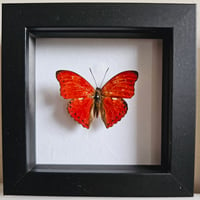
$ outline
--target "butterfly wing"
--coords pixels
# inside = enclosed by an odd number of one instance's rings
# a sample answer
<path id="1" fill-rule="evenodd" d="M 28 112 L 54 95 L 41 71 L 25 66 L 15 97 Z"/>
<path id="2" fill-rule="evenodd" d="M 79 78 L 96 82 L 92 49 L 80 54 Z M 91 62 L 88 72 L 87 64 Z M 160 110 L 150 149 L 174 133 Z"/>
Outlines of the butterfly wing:
<path id="1" fill-rule="evenodd" d="M 56 77 L 60 84 L 60 94 L 63 98 L 67 99 L 71 99 L 68 104 L 67 109 L 70 115 L 78 122 L 84 127 L 89 128 L 91 122 L 93 118 L 92 114 L 92 110 L 94 105 L 94 98 L 93 98 L 95 91 L 94 89 L 84 78 L 77 74 L 71 71 L 63 70 L 61 70 L 56 72 Z"/>
<path id="2" fill-rule="evenodd" d="M 111 127 L 116 123 L 121 120 L 121 119 L 126 113 L 128 109 L 127 104 L 122 98 L 116 98 L 108 97 L 104 97 L 102 100 L 101 113 L 101 117 L 106 127 L 107 128 Z"/>
<path id="3" fill-rule="evenodd" d="M 103 121 L 106 127 L 107 128 L 111 127 L 114 124 L 121 120 L 121 119 L 127 112 L 128 108 L 127 103 L 121 98 L 131 98 L 134 94 L 134 87 L 135 83 L 138 78 L 138 73 L 135 71 L 125 71 L 118 74 L 108 81 L 104 86 L 101 91 L 102 95 L 101 116 Z"/>
<path id="4" fill-rule="evenodd" d="M 102 95 L 108 97 L 112 97 L 127 98 L 131 98 L 134 94 L 134 87 L 135 83 L 138 78 L 138 72 L 134 71 L 125 71 L 118 74 L 111 79 L 103 86 L 102 91 Z"/>
<path id="5" fill-rule="evenodd" d="M 89 129 L 91 123 L 93 119 L 92 111 L 94 104 L 94 100 L 95 99 L 86 97 L 87 98 L 79 98 L 73 99 L 70 101 L 69 101 L 67 109 L 70 115 L 79 123 L 84 127 Z"/>
<path id="6" fill-rule="evenodd" d="M 68 99 L 76 98 L 89 97 L 94 94 L 95 91 L 88 81 L 87 81 L 82 77 L 76 73 L 75 73 L 71 71 L 63 70 L 61 70 L 56 72 L 56 77 L 60 84 L 60 93 L 63 98 Z"/>

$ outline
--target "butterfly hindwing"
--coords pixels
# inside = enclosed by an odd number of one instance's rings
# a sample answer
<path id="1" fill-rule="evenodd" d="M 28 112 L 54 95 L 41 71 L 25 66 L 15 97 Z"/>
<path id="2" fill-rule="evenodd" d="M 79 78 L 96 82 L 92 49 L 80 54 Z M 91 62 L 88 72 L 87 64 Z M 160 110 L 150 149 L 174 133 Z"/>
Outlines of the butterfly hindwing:
<path id="1" fill-rule="evenodd" d="M 121 119 L 126 113 L 128 109 L 127 104 L 122 98 L 109 97 L 105 97 L 102 99 L 101 112 L 101 117 L 104 122 L 104 123 L 106 127 L 107 128 L 111 127 L 116 123 L 121 120 Z"/>
<path id="2" fill-rule="evenodd" d="M 118 74 L 112 78 L 103 86 L 102 91 L 102 95 L 108 97 L 112 97 L 127 98 L 131 98 L 134 94 L 134 85 L 138 77 L 138 73 L 135 71 L 125 71 Z"/>
<path id="3" fill-rule="evenodd" d="M 76 73 L 66 70 L 61 70 L 56 72 L 56 77 L 60 84 L 60 93 L 63 98 L 68 99 L 76 98 L 89 97 L 93 95 L 95 91 L 88 81 L 87 81 L 82 77 Z"/>
<path id="4" fill-rule="evenodd" d="M 70 115 L 85 128 L 89 128 L 90 124 L 93 119 L 92 112 L 91 112 L 93 108 L 94 102 L 94 100 L 95 99 L 86 97 L 87 98 L 76 98 L 69 101 L 68 106 L 67 108 Z"/>

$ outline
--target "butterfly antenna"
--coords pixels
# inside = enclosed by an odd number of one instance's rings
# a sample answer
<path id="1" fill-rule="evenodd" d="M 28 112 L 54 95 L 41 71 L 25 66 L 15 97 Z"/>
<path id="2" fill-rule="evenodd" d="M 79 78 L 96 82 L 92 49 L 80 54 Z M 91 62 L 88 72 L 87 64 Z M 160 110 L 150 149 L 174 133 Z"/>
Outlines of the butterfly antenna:
<path id="1" fill-rule="evenodd" d="M 105 78 L 107 73 L 109 69 L 109 67 L 108 67 L 105 73 L 102 81 L 100 85 L 100 89 L 101 88 Z"/>
<path id="2" fill-rule="evenodd" d="M 93 78 L 96 85 L 97 88 L 97 83 L 95 78 L 92 72 L 91 68 L 89 68 L 89 69 L 91 73 Z"/>

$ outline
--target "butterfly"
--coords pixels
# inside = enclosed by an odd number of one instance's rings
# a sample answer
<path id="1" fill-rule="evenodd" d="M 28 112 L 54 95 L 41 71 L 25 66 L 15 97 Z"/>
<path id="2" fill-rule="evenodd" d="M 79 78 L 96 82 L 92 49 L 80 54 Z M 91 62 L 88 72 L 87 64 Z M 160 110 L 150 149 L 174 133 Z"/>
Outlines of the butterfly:
<path id="1" fill-rule="evenodd" d="M 122 98 L 131 98 L 134 94 L 134 87 L 135 83 L 138 78 L 138 71 L 124 71 L 116 75 L 112 78 L 101 88 L 97 87 L 94 89 L 92 85 L 86 80 L 78 74 L 72 71 L 64 70 L 60 70 L 56 72 L 56 77 L 60 84 L 60 95 L 65 99 L 69 100 L 67 107 L 69 114 L 79 123 L 85 128 L 89 129 L 91 123 L 95 117 L 97 118 L 100 114 L 106 128 L 112 127 L 116 123 L 122 119 L 127 112 L 128 108 L 127 103 Z"/>

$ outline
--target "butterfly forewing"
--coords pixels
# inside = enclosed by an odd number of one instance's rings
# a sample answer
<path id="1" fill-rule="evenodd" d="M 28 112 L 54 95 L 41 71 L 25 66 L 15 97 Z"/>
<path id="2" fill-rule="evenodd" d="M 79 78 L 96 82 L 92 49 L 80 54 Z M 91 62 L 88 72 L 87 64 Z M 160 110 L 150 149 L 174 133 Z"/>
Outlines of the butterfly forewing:
<path id="1" fill-rule="evenodd" d="M 88 97 L 93 95 L 95 91 L 88 81 L 87 81 L 82 77 L 76 73 L 75 73 L 71 71 L 63 70 L 61 70 L 56 72 L 56 77 L 60 84 L 60 93 L 63 98 L 68 99 L 77 98 Z"/>
<path id="2" fill-rule="evenodd" d="M 131 98 L 134 94 L 134 85 L 138 77 L 138 73 L 135 71 L 125 71 L 118 74 L 111 79 L 103 86 L 102 91 L 102 95 L 108 97 L 112 97 L 127 98 Z"/>

